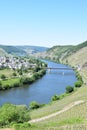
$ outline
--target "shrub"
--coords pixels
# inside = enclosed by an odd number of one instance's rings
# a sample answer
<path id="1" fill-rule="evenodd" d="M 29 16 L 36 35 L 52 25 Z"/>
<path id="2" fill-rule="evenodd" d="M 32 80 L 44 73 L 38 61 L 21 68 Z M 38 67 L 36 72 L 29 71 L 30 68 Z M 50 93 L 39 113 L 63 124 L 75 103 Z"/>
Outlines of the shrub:
<path id="1" fill-rule="evenodd" d="M 77 72 L 76 71 L 76 75 L 77 79 L 83 82 L 81 75 Z"/>
<path id="2" fill-rule="evenodd" d="M 1 76 L 2 81 L 3 80 L 7 78 L 6 77 L 3 73 Z"/>
<path id="3" fill-rule="evenodd" d="M 27 78 L 21 78 L 20 81 L 22 84 L 31 84 L 34 80 L 35 79 L 31 78 L 25 77 Z"/>
<path id="4" fill-rule="evenodd" d="M 36 109 L 40 107 L 40 104 L 35 101 L 34 101 L 30 103 L 30 109 Z"/>
<path id="5" fill-rule="evenodd" d="M 82 81 L 78 81 L 76 82 L 75 83 L 75 87 L 79 87 L 78 88 L 82 86 Z"/>
<path id="6" fill-rule="evenodd" d="M 3 90 L 8 89 L 10 88 L 9 84 L 6 84 L 2 86 L 2 88 Z"/>
<path id="7" fill-rule="evenodd" d="M 66 93 L 70 93 L 74 91 L 74 88 L 71 86 L 67 86 L 66 89 Z"/>
<path id="8" fill-rule="evenodd" d="M 10 125 L 18 130 L 21 130 L 22 127 L 22 129 L 25 128 L 29 128 L 31 125 L 27 122 L 23 122 L 25 123 L 14 123 Z"/>
<path id="9" fill-rule="evenodd" d="M 54 101 L 59 100 L 61 98 L 57 95 L 53 95 L 55 96 L 52 96 L 51 100 Z"/>
<path id="10" fill-rule="evenodd" d="M 2 84 L 0 80 L 0 90 L 2 90 Z"/>
<path id="11" fill-rule="evenodd" d="M 17 74 L 15 72 L 11 75 L 16 76 L 17 76 Z"/>
<path id="12" fill-rule="evenodd" d="M 12 87 L 19 87 L 20 85 L 20 83 L 18 82 L 16 82 L 12 84 Z"/>

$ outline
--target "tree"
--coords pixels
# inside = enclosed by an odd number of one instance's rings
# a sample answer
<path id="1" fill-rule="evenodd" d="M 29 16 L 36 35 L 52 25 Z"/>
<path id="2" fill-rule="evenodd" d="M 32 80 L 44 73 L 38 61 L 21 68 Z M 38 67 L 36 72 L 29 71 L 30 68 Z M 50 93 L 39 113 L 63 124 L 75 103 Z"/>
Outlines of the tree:
<path id="1" fill-rule="evenodd" d="M 17 75 L 14 71 L 13 76 L 17 76 Z"/>
<path id="2" fill-rule="evenodd" d="M 78 81 L 76 82 L 75 83 L 75 87 L 79 87 L 78 88 L 82 86 L 82 81 Z"/>
<path id="3" fill-rule="evenodd" d="M 36 109 L 40 107 L 39 103 L 38 103 L 35 101 L 34 101 L 30 103 L 30 109 Z"/>
<path id="4" fill-rule="evenodd" d="M 52 96 L 51 100 L 54 101 L 59 100 L 60 99 L 58 95 L 53 95 L 55 96 Z"/>
<path id="5" fill-rule="evenodd" d="M 66 93 L 70 93 L 74 91 L 74 88 L 71 86 L 67 86 L 66 89 Z"/>

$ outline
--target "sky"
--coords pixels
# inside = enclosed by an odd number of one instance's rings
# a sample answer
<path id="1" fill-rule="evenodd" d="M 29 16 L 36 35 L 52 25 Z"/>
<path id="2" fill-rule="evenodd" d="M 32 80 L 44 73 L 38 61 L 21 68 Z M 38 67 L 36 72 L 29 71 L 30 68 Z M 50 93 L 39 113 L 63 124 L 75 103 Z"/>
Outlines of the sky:
<path id="1" fill-rule="evenodd" d="M 57 45 L 74 45 L 78 44 L 87 40 L 87 0 L 0 0 L 0 44 L 5 45 L 29 45 L 42 46 L 51 47 Z"/>

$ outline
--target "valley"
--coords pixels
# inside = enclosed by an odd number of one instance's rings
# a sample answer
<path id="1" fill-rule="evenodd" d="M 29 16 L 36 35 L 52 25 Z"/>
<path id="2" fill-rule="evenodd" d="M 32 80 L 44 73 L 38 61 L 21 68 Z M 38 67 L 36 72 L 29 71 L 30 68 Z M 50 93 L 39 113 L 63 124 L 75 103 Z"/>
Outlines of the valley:
<path id="1" fill-rule="evenodd" d="M 79 74 L 81 75 L 84 83 L 83 84 L 81 88 L 79 88 L 75 89 L 73 93 L 68 94 L 60 99 L 60 100 L 52 102 L 53 103 L 48 103 L 48 104 L 40 108 L 33 110 L 29 112 L 31 120 L 32 119 L 37 119 L 54 113 L 62 110 L 62 109 L 75 102 L 78 101 L 82 100 L 84 102 L 82 103 L 77 105 L 64 112 L 59 114 L 54 117 L 45 120 L 40 122 L 40 123 L 38 122 L 33 124 L 33 123 L 31 124 L 32 128 L 28 126 L 30 130 L 37 130 L 37 128 L 42 129 L 48 129 L 54 128 L 58 130 L 67 130 L 72 128 L 72 130 L 76 130 L 80 128 L 84 128 L 82 129 L 85 130 L 86 128 L 86 124 L 85 126 L 86 120 L 86 104 L 87 98 L 86 94 L 87 90 L 86 83 L 87 85 L 87 76 L 86 72 L 87 70 L 86 65 L 87 47 L 86 42 L 85 42 L 81 44 L 76 46 L 77 47 L 72 47 L 70 46 L 62 48 L 63 50 L 59 49 L 61 51 L 59 52 L 58 53 L 57 46 L 55 51 L 52 51 L 56 48 L 54 47 L 49 50 L 49 48 L 47 51 L 40 53 L 33 54 L 32 56 L 35 57 L 46 59 L 60 63 L 61 63 L 72 66 L 73 67 L 77 68 L 78 64 L 80 67 Z M 68 48 L 66 49 L 64 50 L 64 48 Z M 65 116 L 68 115 L 67 117 Z M 60 48 L 59 46 L 58 48 Z M 48 56 L 49 54 L 49 58 Z M 52 58 L 51 56 L 52 54 Z M 61 96 L 63 96 L 62 94 Z M 27 127 L 26 129 L 28 129 Z M 73 51 L 70 51 L 71 50 Z"/>

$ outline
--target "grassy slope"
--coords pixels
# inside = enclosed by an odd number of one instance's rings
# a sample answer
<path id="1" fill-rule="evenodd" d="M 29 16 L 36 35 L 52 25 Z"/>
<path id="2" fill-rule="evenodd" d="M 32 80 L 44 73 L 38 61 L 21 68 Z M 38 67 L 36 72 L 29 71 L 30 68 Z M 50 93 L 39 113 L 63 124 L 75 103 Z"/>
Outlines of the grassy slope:
<path id="1" fill-rule="evenodd" d="M 71 127 L 73 127 L 72 130 L 77 130 L 77 127 L 79 127 L 83 128 L 84 125 L 84 129 L 80 129 L 82 130 L 86 129 L 85 128 L 84 124 L 85 126 L 87 119 L 87 104 L 85 101 L 85 103 L 79 105 L 74 107 L 71 109 L 61 114 L 56 116 L 57 117 L 53 117 L 44 121 L 39 122 L 34 124 L 35 129 L 36 128 L 38 127 L 40 129 L 44 129 L 42 128 L 46 129 L 47 127 L 51 129 L 52 127 L 56 127 L 57 129 L 57 130 L 61 128 L 63 129 L 61 130 L 68 130 L 68 127 L 71 130 Z M 77 91 L 70 95 L 64 98 L 59 101 L 57 101 L 51 104 L 39 109 L 35 110 L 30 113 L 32 119 L 35 118 L 42 117 L 46 115 L 49 115 L 51 113 L 55 113 L 53 112 L 58 111 L 62 109 L 66 106 L 73 102 L 82 99 L 80 100 L 84 100 L 86 101 L 87 99 L 87 88 L 84 84 L 83 87 L 79 88 Z M 62 128 L 63 126 L 64 128 L 64 129 Z"/>

